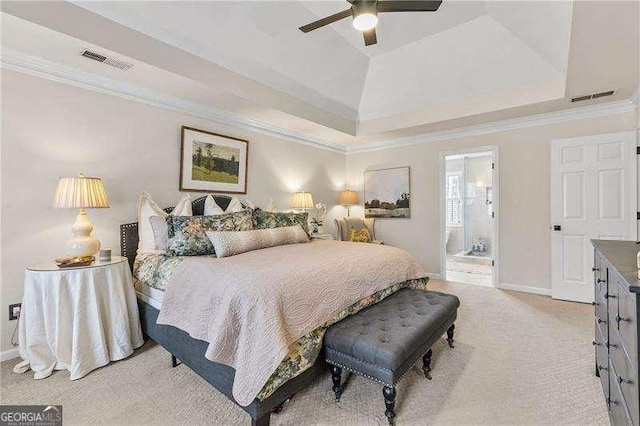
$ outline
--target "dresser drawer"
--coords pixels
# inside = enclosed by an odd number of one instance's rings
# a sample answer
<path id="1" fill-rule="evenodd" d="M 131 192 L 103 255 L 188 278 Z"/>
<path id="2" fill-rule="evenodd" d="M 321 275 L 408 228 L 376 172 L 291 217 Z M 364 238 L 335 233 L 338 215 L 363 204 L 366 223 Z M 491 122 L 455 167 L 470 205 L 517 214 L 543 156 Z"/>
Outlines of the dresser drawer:
<path id="1" fill-rule="evenodd" d="M 608 300 L 604 297 L 607 291 L 601 292 L 596 289 L 595 294 L 595 298 L 594 300 L 596 323 L 598 319 L 602 320 L 598 323 L 604 326 L 604 330 L 606 331 L 606 325 L 601 322 L 607 320 L 608 311 L 607 306 L 608 308 Z M 606 287 L 606 284 L 603 285 Z"/>
<path id="2" fill-rule="evenodd" d="M 618 284 L 621 280 L 621 279 L 617 272 L 611 267 L 607 265 L 607 285 L 608 283 L 607 293 L 609 301 L 609 307 L 617 300 L 618 292 Z"/>
<path id="3" fill-rule="evenodd" d="M 611 363 L 609 367 L 610 373 L 610 396 L 608 402 L 609 415 L 612 426 L 630 425 L 634 424 L 631 418 L 629 410 L 624 399 L 620 388 L 617 381 L 615 380 L 616 374 L 615 369 Z"/>
<path id="4" fill-rule="evenodd" d="M 637 322 L 636 299 L 635 294 L 630 294 L 624 287 L 625 283 L 618 283 L 617 311 L 617 315 L 614 316 L 614 322 L 611 323 L 611 328 L 617 328 L 621 342 L 632 366 L 638 366 L 637 351 Z M 614 311 L 614 309 L 609 310 Z"/>
<path id="5" fill-rule="evenodd" d="M 619 333 L 614 327 L 609 330 L 609 340 L 610 344 L 609 351 L 610 361 L 613 365 L 613 370 L 610 370 L 610 388 L 613 389 L 614 383 L 620 390 L 628 408 L 629 413 L 635 424 L 638 424 L 638 379 L 635 368 L 633 368 L 621 344 Z M 614 393 L 611 389 L 609 393 Z"/>
<path id="6" fill-rule="evenodd" d="M 596 343 L 595 348 L 596 363 L 595 367 L 598 372 L 601 382 L 606 401 L 609 396 L 609 365 L 608 350 L 605 344 L 607 339 L 603 338 L 599 327 L 596 325 L 596 334 L 594 342 Z"/>

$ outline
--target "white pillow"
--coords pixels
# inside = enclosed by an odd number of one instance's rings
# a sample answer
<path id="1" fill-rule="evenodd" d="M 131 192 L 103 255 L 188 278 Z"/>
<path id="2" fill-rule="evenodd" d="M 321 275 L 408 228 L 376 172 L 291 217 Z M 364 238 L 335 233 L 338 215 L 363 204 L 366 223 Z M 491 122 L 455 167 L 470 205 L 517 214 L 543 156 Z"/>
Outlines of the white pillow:
<path id="1" fill-rule="evenodd" d="M 215 200 L 211 195 L 207 195 L 205 201 L 203 215 L 207 216 L 220 215 L 225 213 L 225 211 L 217 204 Z"/>
<path id="2" fill-rule="evenodd" d="M 230 202 L 226 210 L 225 209 L 225 213 L 234 213 L 242 211 L 245 209 L 244 207 L 240 201 L 237 197 L 233 197 Z"/>
<path id="3" fill-rule="evenodd" d="M 270 199 L 270 201 L 268 205 L 264 210 L 264 211 L 271 212 L 276 212 L 276 208 L 273 199 Z"/>
<path id="4" fill-rule="evenodd" d="M 261 210 L 268 212 L 276 212 L 274 200 L 272 199 L 271 198 L 267 207 Z M 247 208 L 252 209 L 256 209 L 257 207 L 251 200 L 247 199 L 246 198 L 244 204 Z"/>
<path id="5" fill-rule="evenodd" d="M 239 212 L 245 210 L 245 208 L 237 197 L 233 197 L 228 205 L 226 210 L 223 210 L 216 202 L 212 195 L 207 195 L 205 202 L 203 215 L 208 216 L 219 215 L 227 213 L 234 213 Z"/>
<path id="6" fill-rule="evenodd" d="M 266 208 L 262 209 L 263 211 L 270 212 L 276 212 L 275 205 L 273 199 L 270 199 L 269 203 Z M 255 204 L 248 199 L 246 199 L 244 205 L 248 208 L 252 209 L 256 209 L 257 208 Z"/>
<path id="7" fill-rule="evenodd" d="M 152 216 L 159 216 L 164 218 L 169 215 L 162 210 L 147 192 L 143 192 L 140 196 L 138 214 L 138 234 L 139 238 L 138 253 L 153 252 L 158 251 L 152 227 L 149 218 Z M 192 216 L 192 211 L 191 202 L 189 194 L 185 194 L 176 205 L 171 215 L 178 216 Z"/>

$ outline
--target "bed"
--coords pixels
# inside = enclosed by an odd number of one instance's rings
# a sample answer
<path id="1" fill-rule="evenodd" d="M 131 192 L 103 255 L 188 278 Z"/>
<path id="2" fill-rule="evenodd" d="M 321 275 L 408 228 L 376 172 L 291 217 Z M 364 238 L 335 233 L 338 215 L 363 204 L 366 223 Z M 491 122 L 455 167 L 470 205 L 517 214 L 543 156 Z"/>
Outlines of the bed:
<path id="1" fill-rule="evenodd" d="M 205 341 L 193 338 L 181 328 L 158 324 L 162 295 L 152 287 L 142 287 L 137 285 L 138 301 L 143 331 L 147 336 L 171 353 L 173 366 L 178 359 L 247 412 L 255 425 L 269 425 L 271 411 L 277 411 L 282 404 L 297 392 L 305 387 L 318 375 L 327 369 L 322 353 L 318 356 L 317 360 L 300 373 L 285 381 L 280 382 L 266 393 L 245 405 L 238 404 L 232 391 L 237 374 L 235 369 L 225 364 L 211 361 L 205 356 L 209 344 Z M 138 242 L 137 222 L 121 225 L 121 254 L 127 258 L 133 271 Z M 203 215 L 205 197 L 193 201 L 193 215 Z M 216 203 L 225 210 L 231 199 L 225 196 L 214 196 Z M 426 285 L 426 278 L 418 282 L 419 285 Z M 387 297 L 388 292 L 381 297 Z M 165 209 L 168 213 L 171 208 Z"/>

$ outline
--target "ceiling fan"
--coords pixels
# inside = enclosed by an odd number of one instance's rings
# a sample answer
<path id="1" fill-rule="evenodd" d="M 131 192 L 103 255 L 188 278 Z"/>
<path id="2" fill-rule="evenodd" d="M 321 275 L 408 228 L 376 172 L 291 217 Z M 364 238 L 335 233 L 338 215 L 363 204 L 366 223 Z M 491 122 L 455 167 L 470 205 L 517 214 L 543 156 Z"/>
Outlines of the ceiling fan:
<path id="1" fill-rule="evenodd" d="M 437 11 L 443 0 L 416 0 L 412 1 L 394 0 L 345 0 L 352 4 L 350 8 L 303 26 L 298 28 L 303 32 L 307 33 L 311 31 L 351 16 L 353 16 L 353 26 L 358 30 L 363 32 L 364 39 L 366 47 L 377 43 L 377 37 L 375 28 L 378 22 L 377 13 L 394 12 L 430 12 Z"/>

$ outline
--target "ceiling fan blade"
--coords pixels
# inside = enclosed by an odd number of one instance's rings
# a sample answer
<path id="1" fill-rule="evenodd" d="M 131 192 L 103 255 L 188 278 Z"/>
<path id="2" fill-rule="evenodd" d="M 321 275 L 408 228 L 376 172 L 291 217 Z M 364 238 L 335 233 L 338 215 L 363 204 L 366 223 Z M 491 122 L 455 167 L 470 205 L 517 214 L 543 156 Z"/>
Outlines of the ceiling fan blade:
<path id="1" fill-rule="evenodd" d="M 381 0 L 377 2 L 377 10 L 379 13 L 384 12 L 401 12 L 424 11 L 437 11 L 443 0 L 421 0 L 411 1 L 397 0 L 385 1 Z"/>
<path id="2" fill-rule="evenodd" d="M 352 10 L 350 9 L 345 10 L 305 25 L 299 28 L 302 32 L 307 33 L 311 31 L 327 25 L 338 21 L 347 17 L 352 16 Z"/>
<path id="3" fill-rule="evenodd" d="M 375 28 L 373 28 L 373 29 L 365 31 L 363 33 L 365 44 L 367 46 L 377 44 L 377 37 Z"/>

